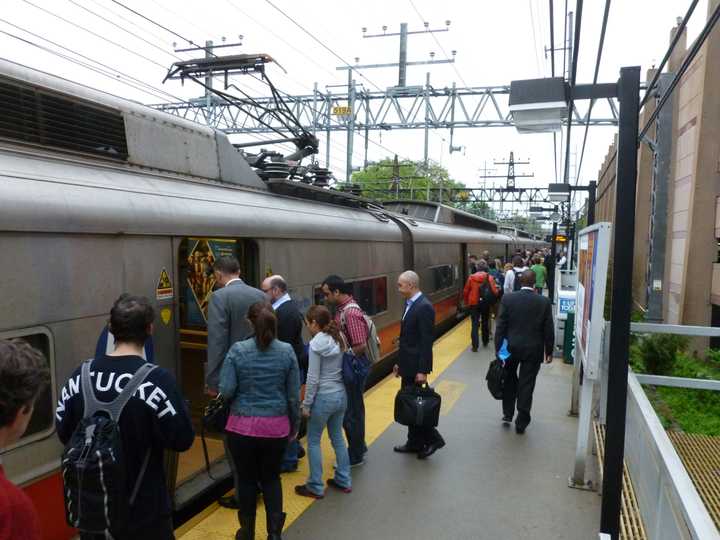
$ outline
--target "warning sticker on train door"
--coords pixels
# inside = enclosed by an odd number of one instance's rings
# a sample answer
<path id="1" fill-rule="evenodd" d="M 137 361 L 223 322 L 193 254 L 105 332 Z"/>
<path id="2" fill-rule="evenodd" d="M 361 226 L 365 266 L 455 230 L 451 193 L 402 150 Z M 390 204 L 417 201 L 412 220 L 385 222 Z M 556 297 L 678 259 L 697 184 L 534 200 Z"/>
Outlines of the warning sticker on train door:
<path id="1" fill-rule="evenodd" d="M 166 300 L 171 299 L 174 297 L 172 284 L 166 269 L 162 269 L 156 288 L 156 300 Z"/>

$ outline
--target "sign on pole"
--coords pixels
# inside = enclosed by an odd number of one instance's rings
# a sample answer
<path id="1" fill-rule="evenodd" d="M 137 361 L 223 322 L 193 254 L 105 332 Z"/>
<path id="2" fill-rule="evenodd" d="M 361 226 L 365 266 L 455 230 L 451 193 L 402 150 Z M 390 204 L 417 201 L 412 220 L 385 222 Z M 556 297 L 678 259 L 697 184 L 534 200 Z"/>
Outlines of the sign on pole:
<path id="1" fill-rule="evenodd" d="M 598 223 L 580 231 L 578 235 L 578 282 L 576 295 L 575 316 L 576 358 L 580 358 L 585 370 L 585 375 L 588 379 L 595 380 L 599 379 L 599 366 L 602 350 L 603 313 L 604 309 L 610 245 L 611 223 Z"/>

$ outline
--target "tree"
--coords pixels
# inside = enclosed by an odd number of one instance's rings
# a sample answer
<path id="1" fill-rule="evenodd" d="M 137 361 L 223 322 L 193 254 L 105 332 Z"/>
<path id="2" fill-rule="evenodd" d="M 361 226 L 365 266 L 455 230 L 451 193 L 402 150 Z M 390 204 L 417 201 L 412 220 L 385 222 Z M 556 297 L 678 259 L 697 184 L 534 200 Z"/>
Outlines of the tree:
<path id="1" fill-rule="evenodd" d="M 455 190 L 466 186 L 450 178 L 447 170 L 435 162 L 429 162 L 426 168 L 424 162 L 408 161 L 398 161 L 396 156 L 394 160 L 389 158 L 370 165 L 364 170 L 353 173 L 351 183 L 360 186 L 362 196 L 380 201 L 397 199 L 428 200 L 428 187 L 430 196 L 429 200 L 436 201 L 440 200 L 442 187 L 442 203 L 452 204 L 453 199 L 467 199 L 469 193 Z"/>

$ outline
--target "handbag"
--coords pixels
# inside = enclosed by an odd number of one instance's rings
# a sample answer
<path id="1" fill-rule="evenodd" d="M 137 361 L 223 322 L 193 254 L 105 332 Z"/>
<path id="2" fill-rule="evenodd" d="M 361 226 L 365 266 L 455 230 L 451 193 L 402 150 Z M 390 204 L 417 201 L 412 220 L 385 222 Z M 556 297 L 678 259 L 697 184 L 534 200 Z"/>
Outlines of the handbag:
<path id="1" fill-rule="evenodd" d="M 495 399 L 499 400 L 503 399 L 504 387 L 506 375 L 507 374 L 504 362 L 497 358 L 490 363 L 486 377 L 487 385 L 490 392 Z"/>
<path id="2" fill-rule="evenodd" d="M 224 433 L 229 416 L 230 405 L 221 394 L 219 394 L 214 398 L 205 406 L 201 423 L 201 439 L 206 471 L 208 475 L 211 479 L 216 480 L 211 473 L 211 467 L 205 435 L 206 431 Z"/>
<path id="3" fill-rule="evenodd" d="M 345 385 L 352 386 L 364 380 L 367 376 L 369 372 L 368 362 L 361 357 L 358 357 L 353 354 L 351 349 L 349 349 L 343 353 L 342 364 L 342 378 Z"/>
<path id="4" fill-rule="evenodd" d="M 441 396 L 425 382 L 422 386 L 417 384 L 401 387 L 395 398 L 394 411 L 394 415 L 395 421 L 402 425 L 420 427 L 435 427 L 438 425 L 441 406 Z"/>

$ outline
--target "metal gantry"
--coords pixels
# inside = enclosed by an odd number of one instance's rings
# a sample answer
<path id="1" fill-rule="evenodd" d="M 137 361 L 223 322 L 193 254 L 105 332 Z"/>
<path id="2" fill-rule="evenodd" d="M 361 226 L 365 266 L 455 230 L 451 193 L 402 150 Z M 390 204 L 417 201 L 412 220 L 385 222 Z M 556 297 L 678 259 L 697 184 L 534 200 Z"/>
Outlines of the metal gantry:
<path id="1" fill-rule="evenodd" d="M 318 131 L 346 131 L 351 124 L 356 129 L 370 130 L 423 129 L 428 126 L 433 129 L 447 129 L 489 127 L 510 127 L 514 125 L 508 106 L 509 86 L 499 86 L 456 88 L 450 87 L 438 88 L 421 85 L 375 91 L 356 89 L 355 94 L 323 92 L 316 88 L 312 94 L 298 95 L 282 95 L 285 103 L 306 130 L 314 133 Z M 272 133 L 274 128 L 283 132 L 284 126 L 274 118 L 267 118 L 266 108 L 274 106 L 272 97 L 237 98 L 245 112 L 236 106 L 216 100 L 209 104 L 204 97 L 183 102 L 152 104 L 153 108 L 193 121 L 209 125 L 230 134 L 255 133 Z M 572 125 L 584 125 L 588 120 L 591 126 L 613 126 L 618 124 L 618 107 L 616 98 L 606 98 L 609 107 L 604 116 L 587 118 L 587 112 L 582 113 L 574 106 L 572 120 Z M 265 125 L 252 118 L 248 113 L 257 118 L 262 118 Z M 354 102 L 352 110 L 348 111 L 348 102 Z"/>

